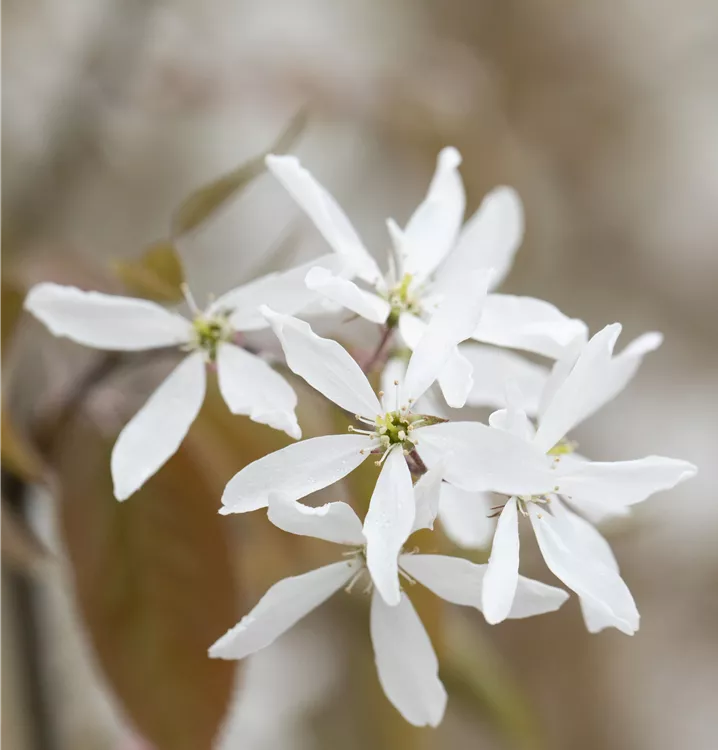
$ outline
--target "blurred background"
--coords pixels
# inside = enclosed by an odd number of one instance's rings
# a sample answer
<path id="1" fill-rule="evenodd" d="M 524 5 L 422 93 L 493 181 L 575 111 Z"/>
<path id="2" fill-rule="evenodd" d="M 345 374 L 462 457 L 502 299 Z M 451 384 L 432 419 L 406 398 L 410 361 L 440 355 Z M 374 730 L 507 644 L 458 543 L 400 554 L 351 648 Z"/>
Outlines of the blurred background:
<path id="1" fill-rule="evenodd" d="M 12 750 L 130 750 L 388 748 L 712 750 L 718 740 L 718 346 L 718 6 L 709 0 L 585 2 L 534 1 L 184 0 L 6 0 L 3 5 L 3 298 L 2 741 Z M 504 291 L 545 298 L 597 330 L 616 319 L 624 324 L 623 345 L 645 330 L 661 330 L 667 338 L 624 393 L 577 433 L 582 453 L 604 460 L 659 454 L 689 459 L 699 466 L 698 478 L 639 507 L 629 521 L 604 527 L 643 615 L 641 630 L 632 639 L 614 631 L 588 635 L 574 598 L 558 613 L 490 628 L 479 615 L 411 592 L 432 636 L 450 698 L 446 718 L 438 730 L 415 730 L 385 700 L 376 679 L 368 636 L 366 599 L 337 596 L 273 646 L 240 665 L 209 661 L 205 649 L 281 577 L 308 570 L 334 554 L 331 545 L 286 538 L 259 513 L 223 519 L 216 515 L 222 486 L 241 466 L 284 443 L 282 437 L 241 417 L 230 418 L 214 392 L 178 454 L 142 491 L 121 506 L 111 496 L 108 455 L 118 431 L 172 366 L 172 357 L 112 359 L 53 337 L 17 310 L 28 285 L 47 279 L 113 292 L 142 292 L 116 262 L 137 263 L 148 245 L 167 236 L 171 213 L 188 193 L 267 149 L 302 106 L 311 117 L 294 150 L 339 199 L 372 249 L 384 253 L 386 216 L 404 223 L 425 192 L 439 148 L 452 143 L 462 151 L 469 212 L 495 184 L 513 184 L 524 200 L 528 232 Z M 177 246 L 189 284 L 200 301 L 270 268 L 327 251 L 318 235 L 269 177 L 261 176 Z M 301 423 L 307 436 L 343 427 L 323 402 L 298 384 Z M 343 495 L 361 508 L 373 478 L 369 470 L 319 500 Z M 551 581 L 529 534 L 523 534 L 523 574 Z M 447 539 L 427 539 L 425 550 L 449 549 Z M 351 343 L 361 347 L 370 333 L 357 329 Z"/>

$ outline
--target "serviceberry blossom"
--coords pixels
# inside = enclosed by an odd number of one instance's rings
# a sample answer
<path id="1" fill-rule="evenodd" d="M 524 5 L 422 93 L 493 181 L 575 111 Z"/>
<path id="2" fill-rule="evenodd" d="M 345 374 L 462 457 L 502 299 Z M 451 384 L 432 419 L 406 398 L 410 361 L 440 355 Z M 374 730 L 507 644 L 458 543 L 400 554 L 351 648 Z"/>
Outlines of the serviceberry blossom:
<path id="1" fill-rule="evenodd" d="M 297 576 L 284 579 L 273 585 L 252 610 L 209 649 L 211 658 L 241 659 L 268 646 L 300 620 L 341 589 L 363 588 L 366 593 L 372 592 L 370 615 L 370 632 L 379 680 L 386 696 L 407 721 L 416 726 L 437 726 L 443 718 L 448 696 L 438 675 L 439 665 L 429 637 L 408 596 L 401 589 L 395 606 L 388 605 L 379 593 L 367 562 L 367 540 L 360 520 L 350 506 L 342 502 L 329 503 L 320 507 L 308 507 L 282 494 L 271 492 L 268 499 L 268 516 L 271 522 L 285 531 L 351 547 L 340 561 Z M 455 604 L 482 609 L 482 588 L 487 566 L 444 555 L 406 553 L 402 549 L 405 539 L 395 554 L 394 570 L 398 588 L 400 575 L 410 584 L 418 582 L 444 600 Z M 523 618 L 557 610 L 568 597 L 565 591 L 519 576 L 509 618 Z M 416 516 L 406 536 L 421 528 L 431 527 L 436 510 L 436 496 L 441 473 L 429 472 L 418 481 L 415 490 Z"/>
<path id="2" fill-rule="evenodd" d="M 496 523 L 491 510 L 496 501 L 490 492 L 467 491 L 445 481 L 440 486 L 437 517 L 446 536 L 459 547 L 470 549 L 484 548 L 490 545 Z M 452 417 L 451 411 L 431 387 L 415 404 L 415 411 L 433 415 L 448 422 Z M 390 392 L 396 381 L 403 383 L 406 373 L 406 360 L 400 357 L 392 357 L 381 372 L 381 385 L 383 391 Z M 502 388 L 505 394 L 506 387 L 503 383 Z"/>
<path id="3" fill-rule="evenodd" d="M 584 516 L 596 518 L 624 514 L 632 506 L 695 475 L 696 467 L 685 461 L 655 456 L 630 461 L 594 462 L 576 455 L 567 434 L 621 390 L 634 374 L 644 354 L 660 345 L 660 335 L 646 333 L 614 358 L 613 350 L 622 326 L 613 323 L 595 335 L 577 354 L 557 363 L 547 388 L 548 392 L 536 429 L 522 409 L 512 405 L 491 415 L 489 427 L 478 423 L 454 422 L 435 426 L 422 445 L 422 455 L 428 466 L 441 461 L 446 480 L 468 491 L 491 491 L 508 496 L 498 520 L 482 594 L 483 612 L 490 623 L 502 621 L 511 609 L 519 567 L 519 515 L 529 518 L 545 561 L 551 571 L 580 597 L 584 618 L 591 633 L 611 626 L 631 635 L 639 628 L 639 615 L 633 598 L 621 576 L 609 545 Z"/>
<path id="4" fill-rule="evenodd" d="M 314 268 L 307 274 L 307 284 L 322 295 L 372 322 L 398 329 L 410 349 L 417 345 L 426 324 L 442 300 L 453 293 L 454 286 L 464 275 L 479 270 L 494 269 L 488 290 L 493 291 L 505 278 L 523 236 L 524 221 L 520 198 L 511 187 L 499 187 L 492 191 L 462 229 L 466 197 L 458 168 L 462 160 L 456 148 L 445 148 L 440 152 L 435 173 L 426 196 L 402 230 L 391 218 L 387 222 L 390 238 L 387 273 L 382 273 L 337 202 L 293 156 L 268 156 L 266 162 L 269 169 L 304 210 L 336 253 L 344 257 L 364 289 L 344 274 L 340 276 L 325 268 Z M 471 343 L 454 350 L 437 380 L 449 406 L 463 406 L 467 399 L 473 405 L 503 405 L 503 381 L 509 377 L 521 383 L 529 413 L 535 413 L 547 370 L 495 346 L 521 349 L 555 359 L 577 338 L 586 339 L 586 327 L 581 321 L 568 318 L 550 303 L 529 297 L 488 294 L 483 315 L 470 338 L 493 346 Z"/>
<path id="5" fill-rule="evenodd" d="M 269 324 L 258 311 L 259 304 L 269 303 L 282 312 L 297 312 L 314 301 L 317 295 L 303 284 L 307 271 L 319 263 L 335 269 L 342 264 L 331 254 L 283 273 L 273 273 L 230 291 L 213 301 L 202 312 L 186 291 L 192 315 L 189 319 L 148 300 L 105 294 L 52 283 L 41 283 L 30 290 L 24 306 L 54 334 L 94 348 L 115 351 L 138 351 L 177 346 L 188 354 L 152 395 L 121 432 L 112 450 L 111 467 L 116 499 L 125 500 L 140 488 L 176 452 L 201 408 L 205 394 L 207 365 L 216 368 L 221 393 L 231 413 L 247 415 L 253 420 L 283 431 L 297 440 L 302 435 L 295 416 L 296 395 L 286 380 L 263 359 L 238 345 L 241 333 L 266 328 Z"/>
<path id="6" fill-rule="evenodd" d="M 434 430 L 437 418 L 414 411 L 413 405 L 433 383 L 456 345 L 472 333 L 481 314 L 489 272 L 477 271 L 457 282 L 453 295 L 442 302 L 411 357 L 403 384 L 396 383 L 392 390 L 377 396 L 360 366 L 339 343 L 316 335 L 309 324 L 294 317 L 277 313 L 266 307 L 261 308 L 282 344 L 288 367 L 314 388 L 354 417 L 362 427 L 348 426 L 351 434 L 317 437 L 287 447 L 263 457 L 242 469 L 227 485 L 222 500 L 224 514 L 252 511 L 267 506 L 270 493 L 281 493 L 293 500 L 298 500 L 341 479 L 372 455 L 381 469 L 364 524 L 364 533 L 367 543 L 367 564 L 377 588 L 388 604 L 398 604 L 400 595 L 396 574 L 397 555 L 414 522 L 415 512 L 412 488 L 412 473 L 421 474 L 424 466 L 417 450 L 424 435 Z"/>

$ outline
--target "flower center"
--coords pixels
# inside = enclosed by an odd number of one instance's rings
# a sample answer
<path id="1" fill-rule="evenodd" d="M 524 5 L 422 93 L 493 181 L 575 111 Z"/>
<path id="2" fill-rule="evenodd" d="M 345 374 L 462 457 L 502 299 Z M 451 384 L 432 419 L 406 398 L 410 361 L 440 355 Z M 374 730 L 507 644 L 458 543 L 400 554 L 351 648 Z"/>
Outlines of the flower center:
<path id="1" fill-rule="evenodd" d="M 403 277 L 400 282 L 389 290 L 386 296 L 391 308 L 390 314 L 387 322 L 390 327 L 395 326 L 398 322 L 400 315 L 405 312 L 417 315 L 421 313 L 420 297 L 416 294 L 416 290 L 411 290 L 412 275 L 407 273 Z"/>
<path id="2" fill-rule="evenodd" d="M 419 418 L 410 414 L 408 410 L 400 409 L 377 416 L 375 422 L 375 434 L 381 445 L 385 450 L 397 444 L 410 451 L 414 449 L 415 443 L 411 435 L 414 429 L 414 423 Z"/>
<path id="3" fill-rule="evenodd" d="M 212 316 L 198 315 L 193 319 L 193 339 L 189 346 L 190 350 L 200 350 L 204 352 L 208 361 L 212 363 L 216 360 L 218 345 L 232 339 L 234 331 L 229 322 L 230 311 L 222 311 Z"/>

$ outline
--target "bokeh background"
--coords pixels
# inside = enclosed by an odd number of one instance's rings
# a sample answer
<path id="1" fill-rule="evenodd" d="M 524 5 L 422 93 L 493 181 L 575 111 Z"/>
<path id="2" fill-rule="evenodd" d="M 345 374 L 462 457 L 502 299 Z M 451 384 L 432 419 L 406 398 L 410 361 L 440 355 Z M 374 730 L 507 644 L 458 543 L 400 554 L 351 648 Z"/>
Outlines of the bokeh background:
<path id="1" fill-rule="evenodd" d="M 718 7 L 714 2 L 447 0 L 372 2 L 353 0 L 32 0 L 3 2 L 3 450 L 2 741 L 15 750 L 130 750 L 384 748 L 455 748 L 581 750 L 712 750 L 718 742 L 718 334 Z M 266 149 L 302 106 L 311 118 L 294 150 L 342 202 L 370 246 L 383 253 L 386 215 L 403 223 L 424 192 L 439 148 L 450 143 L 461 149 L 470 211 L 495 184 L 515 185 L 525 202 L 528 234 L 504 290 L 548 299 L 595 330 L 617 320 L 624 324 L 623 344 L 645 330 L 662 330 L 667 338 L 622 396 L 579 429 L 581 451 L 601 460 L 658 454 L 687 458 L 700 466 L 698 478 L 639 507 L 630 521 L 605 527 L 643 616 L 638 635 L 586 634 L 575 598 L 556 614 L 489 628 L 477 614 L 415 596 L 439 654 L 451 700 L 439 730 L 415 730 L 402 721 L 383 697 L 374 673 L 362 597 L 337 597 L 273 646 L 239 667 L 207 661 L 204 650 L 278 578 L 308 569 L 332 553 L 328 545 L 284 538 L 261 514 L 220 520 L 216 513 L 221 486 L 241 465 L 282 444 L 282 438 L 239 417 L 231 420 L 213 395 L 178 456 L 143 491 L 121 506 L 110 497 L 108 451 L 119 429 L 172 365 L 171 357 L 113 361 L 52 337 L 35 322 L 14 314 L 26 286 L 45 278 L 121 293 L 115 262 L 136 260 L 150 243 L 166 236 L 172 211 L 189 192 Z M 179 245 L 188 280 L 200 300 L 278 264 L 324 252 L 322 240 L 266 175 Z M 336 415 L 300 385 L 300 419 L 308 435 L 335 428 Z M 523 573 L 551 580 L 526 533 Z M 361 506 L 370 475 L 334 490 Z M 356 329 L 351 343 L 361 347 L 372 333 Z"/>

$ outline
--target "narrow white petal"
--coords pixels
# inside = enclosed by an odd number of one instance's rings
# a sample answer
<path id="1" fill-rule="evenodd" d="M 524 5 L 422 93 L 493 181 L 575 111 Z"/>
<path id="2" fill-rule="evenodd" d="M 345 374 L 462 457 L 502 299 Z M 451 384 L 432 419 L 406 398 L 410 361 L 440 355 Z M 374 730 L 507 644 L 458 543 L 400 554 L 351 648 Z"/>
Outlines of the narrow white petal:
<path id="1" fill-rule="evenodd" d="M 386 394 L 393 394 L 397 387 L 395 384 L 398 380 L 399 386 L 399 391 L 401 392 L 406 371 L 406 361 L 398 357 L 394 357 L 389 359 L 381 373 L 380 384 L 380 389 Z"/>
<path id="2" fill-rule="evenodd" d="M 491 427 L 509 432 L 513 434 L 527 442 L 531 442 L 535 434 L 535 428 L 523 410 L 515 408 L 506 408 L 492 413 L 489 418 L 489 423 Z"/>
<path id="3" fill-rule="evenodd" d="M 218 347 L 217 360 L 217 372 L 220 391 L 231 413 L 248 415 L 253 421 L 264 424 L 285 432 L 291 437 L 298 439 L 302 436 L 295 414 L 297 399 L 296 394 L 287 381 L 266 362 L 257 356 L 231 344 L 223 343 Z"/>
<path id="4" fill-rule="evenodd" d="M 445 296 L 438 309 L 433 315 L 422 336 L 415 347 L 409 363 L 405 380 L 405 397 L 416 400 L 429 388 L 438 377 L 458 344 L 471 336 L 481 316 L 490 272 L 480 271 L 464 276 L 454 287 L 452 294 Z"/>
<path id="5" fill-rule="evenodd" d="M 418 450 L 423 460 L 430 466 L 443 459 L 445 463 L 444 478 L 452 484 L 469 491 L 490 491 L 508 495 L 525 495 L 542 494 L 551 490 L 556 484 L 557 474 L 550 469 L 550 464 L 545 455 L 534 446 L 510 433 L 475 422 L 450 422 L 419 428 L 415 434 L 419 441 Z"/>
<path id="6" fill-rule="evenodd" d="M 492 624 L 504 621 L 511 610 L 517 589 L 519 562 L 519 535 L 516 497 L 511 497 L 507 502 L 499 518 L 492 546 L 482 594 L 483 611 L 487 621 Z"/>
<path id="7" fill-rule="evenodd" d="M 442 721 L 447 701 L 447 694 L 438 676 L 438 661 L 426 631 L 409 599 L 403 593 L 397 606 L 388 606 L 375 590 L 372 598 L 370 622 L 370 629 L 379 680 L 386 696 L 408 722 L 416 726 L 436 726 Z"/>
<path id="8" fill-rule="evenodd" d="M 472 336 L 478 341 L 499 346 L 521 349 L 555 359 L 561 357 L 565 349 L 576 337 L 585 335 L 586 326 L 582 321 L 568 318 L 550 303 L 534 298 L 495 294 L 489 294 L 486 299 L 483 315 Z"/>
<path id="9" fill-rule="evenodd" d="M 431 275 L 452 248 L 458 235 L 465 210 L 465 196 L 463 184 L 458 169 L 462 158 L 456 149 L 450 147 L 442 150 L 438 156 L 436 170 L 425 199 L 416 210 L 404 229 L 402 244 L 406 254 L 403 271 L 421 280 Z"/>
<path id="10" fill-rule="evenodd" d="M 340 256 L 332 253 L 317 258 L 283 272 L 272 273 L 229 291 L 218 298 L 208 308 L 207 313 L 230 312 L 229 321 L 234 329 L 240 331 L 251 331 L 265 329 L 269 324 L 259 310 L 261 305 L 267 305 L 278 313 L 294 315 L 306 310 L 311 304 L 317 301 L 319 294 L 307 287 L 305 280 L 308 272 L 314 268 L 321 268 L 333 273 L 341 273 L 346 267 L 346 261 Z"/>
<path id="11" fill-rule="evenodd" d="M 284 579 L 273 585 L 253 609 L 236 625 L 215 642 L 209 649 L 209 656 L 213 658 L 232 659 L 241 659 L 270 645 L 300 620 L 324 602 L 333 594 L 347 584 L 358 568 L 357 561 L 341 561 L 297 576 Z"/>
<path id="12" fill-rule="evenodd" d="M 414 486 L 415 510 L 415 517 L 412 532 L 422 529 L 433 529 L 433 524 L 439 510 L 443 472 L 443 465 L 440 463 L 432 468 L 420 478 Z"/>
<path id="13" fill-rule="evenodd" d="M 615 567 L 607 565 L 601 554 L 596 554 L 596 550 L 585 547 L 585 535 L 577 532 L 573 524 L 569 524 L 545 510 L 540 510 L 533 504 L 529 504 L 528 510 L 541 552 L 549 569 L 572 590 L 593 607 L 601 611 L 606 622 L 610 619 L 613 625 L 627 634 L 633 634 L 639 627 L 639 615 L 632 596 Z"/>
<path id="14" fill-rule="evenodd" d="M 125 500 L 136 491 L 163 466 L 179 447 L 200 410 L 204 399 L 206 382 L 204 357 L 198 352 L 185 358 L 155 391 L 120 433 L 112 451 L 111 466 L 115 497 L 119 500 Z"/>
<path id="15" fill-rule="evenodd" d="M 316 267 L 309 271 L 306 277 L 306 284 L 308 288 L 364 318 L 375 323 L 382 324 L 386 322 L 390 312 L 390 306 L 388 302 L 377 295 L 359 288 L 354 282 L 336 275 L 325 269 Z"/>
<path id="16" fill-rule="evenodd" d="M 551 370 L 540 397 L 538 413 L 540 423 L 546 410 L 559 388 L 567 377 L 588 340 L 588 336 L 586 331 L 586 335 L 578 336 L 566 347 L 563 354 L 554 363 Z"/>
<path id="17" fill-rule="evenodd" d="M 481 492 L 468 492 L 444 481 L 441 487 L 439 510 L 439 517 L 446 535 L 458 546 L 469 549 L 485 548 L 491 540 L 495 525 L 494 521 L 490 518 L 492 501 L 490 493 Z"/>
<path id="18" fill-rule="evenodd" d="M 573 534 L 579 540 L 579 544 L 587 550 L 589 554 L 597 559 L 618 575 L 619 567 L 614 555 L 608 543 L 592 525 L 580 516 L 567 510 L 562 503 L 553 503 L 552 510 L 558 524 L 563 524 L 567 533 Z M 605 608 L 589 599 L 579 597 L 582 614 L 588 631 L 595 634 L 608 627 L 615 627 L 630 635 L 634 632 L 631 628 L 627 628 L 624 622 L 616 619 L 614 615 Z"/>
<path id="19" fill-rule="evenodd" d="M 593 412 L 596 393 L 602 390 L 601 380 L 607 375 L 614 347 L 621 330 L 620 324 L 616 323 L 607 326 L 592 337 L 582 349 L 572 368 L 566 375 L 565 379 L 555 390 L 553 397 L 543 412 L 537 432 L 536 443 L 544 450 L 548 451 L 582 421 Z"/>
<path id="20" fill-rule="evenodd" d="M 355 360 L 338 342 L 321 337 L 314 333 L 309 324 L 294 317 L 281 315 L 263 306 L 263 313 L 271 324 L 282 345 L 289 368 L 322 394 L 345 410 L 372 419 L 382 412 L 381 406 L 367 378 Z"/>
<path id="21" fill-rule="evenodd" d="M 63 336 L 83 345 L 108 350 L 143 350 L 184 344 L 192 337 L 192 325 L 188 320 L 150 301 L 100 293 L 52 283 L 41 283 L 31 289 L 25 300 L 24 306 L 56 336 Z"/>
<path id="22" fill-rule="evenodd" d="M 437 285 L 442 291 L 450 289 L 455 279 L 472 269 L 495 269 L 490 284 L 490 290 L 497 288 L 503 281 L 513 262 L 514 256 L 522 241 L 524 230 L 524 219 L 521 201 L 515 190 L 509 187 L 497 187 L 485 197 L 477 211 L 465 224 L 456 245 L 437 274 Z"/>
<path id="23" fill-rule="evenodd" d="M 407 347 L 413 350 L 418 344 L 426 330 L 427 324 L 416 316 L 409 313 L 401 313 L 399 320 L 399 331 Z"/>
<path id="24" fill-rule="evenodd" d="M 529 416 L 537 413 L 542 392 L 549 375 L 547 368 L 536 364 L 512 352 L 478 344 L 466 342 L 458 349 L 473 367 L 473 384 L 466 400 L 467 405 L 481 407 L 499 407 L 505 405 L 505 385 L 508 380 L 513 380 L 517 385 L 522 395 L 521 407 Z"/>
<path id="25" fill-rule="evenodd" d="M 415 511 L 414 496 L 411 475 L 401 450 L 393 449 L 385 460 L 377 481 L 364 522 L 364 535 L 366 539 L 366 556 L 367 566 L 376 588 L 387 603 L 391 605 L 399 604 L 400 590 L 398 572 L 398 556 L 403 545 L 411 533 L 414 525 Z"/>
<path id="26" fill-rule="evenodd" d="M 369 437 L 358 435 L 329 435 L 301 441 L 269 454 L 246 466 L 229 481 L 222 496 L 222 514 L 249 512 L 267 506 L 270 493 L 274 492 L 286 495 L 293 500 L 297 500 L 334 483 L 348 474 L 368 457 L 371 446 Z"/>
<path id="27" fill-rule="evenodd" d="M 418 555 L 401 555 L 400 564 L 404 571 L 445 601 L 464 606 L 471 606 L 482 612 L 482 594 L 485 583 L 487 566 L 472 563 L 464 559 L 440 555 Z M 555 611 L 567 600 L 568 594 L 562 590 L 519 575 L 515 595 L 508 618 L 514 619 L 523 618 Z"/>
<path id="28" fill-rule="evenodd" d="M 474 385 L 473 372 L 474 368 L 471 362 L 465 358 L 458 347 L 454 347 L 451 352 L 447 361 L 438 376 L 438 384 L 448 405 L 453 408 L 460 408 L 465 405 Z"/>
<path id="29" fill-rule="evenodd" d="M 561 589 L 535 580 L 519 576 L 517 588 L 511 609 L 508 615 L 508 619 L 519 619 L 552 612 L 558 610 L 568 598 L 568 593 Z"/>
<path id="30" fill-rule="evenodd" d="M 584 502 L 595 507 L 604 506 L 608 512 L 614 509 L 618 510 L 642 502 L 658 491 L 670 489 L 695 475 L 698 469 L 692 464 L 682 460 L 653 456 L 649 456 L 642 459 L 616 462 L 581 462 L 568 476 L 562 476 L 559 483 L 561 493 L 569 497 L 579 510 Z"/>
<path id="31" fill-rule="evenodd" d="M 400 556 L 400 566 L 409 575 L 442 599 L 448 602 L 463 606 L 470 606 L 481 610 L 481 594 L 487 566 L 475 564 L 463 558 L 434 554 L 405 554 Z"/>
<path id="32" fill-rule="evenodd" d="M 381 275 L 375 261 L 369 254 L 348 218 L 336 201 L 316 180 L 309 171 L 302 167 L 296 157 L 269 155 L 266 159 L 267 167 L 309 217 L 334 251 L 350 261 L 357 275 L 369 283 L 375 283 Z"/>
<path id="33" fill-rule="evenodd" d="M 636 339 L 615 357 L 613 351 L 621 329 L 619 323 L 608 326 L 591 338 L 572 359 L 557 366 L 558 370 L 551 378 L 551 394 L 544 398 L 545 403 L 542 409 L 540 436 L 542 446 L 549 443 L 559 431 L 564 430 L 558 439 L 564 436 L 577 425 L 592 415 L 621 392 L 634 376 L 645 354 L 656 349 L 663 340 L 659 333 L 647 333 Z"/>
<path id="34" fill-rule="evenodd" d="M 270 493 L 268 504 L 268 519 L 279 528 L 293 534 L 313 537 L 340 544 L 362 546 L 364 542 L 362 523 L 354 511 L 348 504 L 341 502 L 333 502 L 317 507 L 307 506 L 279 493 Z"/>

